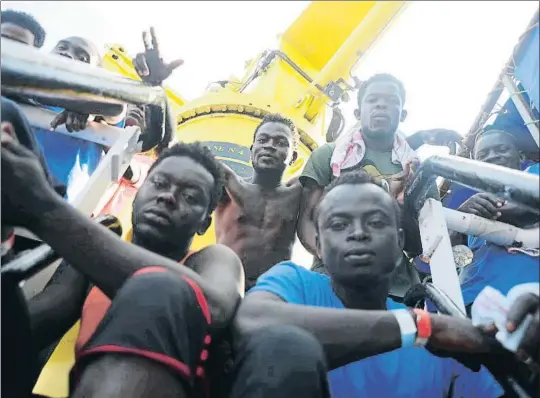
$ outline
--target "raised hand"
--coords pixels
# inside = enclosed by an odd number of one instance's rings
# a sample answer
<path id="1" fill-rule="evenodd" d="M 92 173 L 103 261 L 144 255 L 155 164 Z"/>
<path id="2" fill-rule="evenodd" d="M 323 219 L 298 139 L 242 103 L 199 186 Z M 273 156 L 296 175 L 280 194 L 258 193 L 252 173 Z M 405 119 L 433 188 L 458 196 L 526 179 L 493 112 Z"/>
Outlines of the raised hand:
<path id="1" fill-rule="evenodd" d="M 159 44 L 155 34 L 155 30 L 152 26 L 149 33 L 145 31 L 143 33 L 143 41 L 145 49 L 144 53 L 138 53 L 133 60 L 133 64 L 138 74 L 143 81 L 152 85 L 159 85 L 171 75 L 174 70 L 184 63 L 180 58 L 169 63 L 164 62 L 159 51 Z"/>
<path id="2" fill-rule="evenodd" d="M 89 115 L 72 112 L 64 110 L 64 111 L 57 115 L 50 124 L 51 130 L 55 130 L 59 125 L 65 124 L 67 130 L 71 133 L 80 131 L 86 129 L 89 119 Z"/>
<path id="3" fill-rule="evenodd" d="M 1 181 L 2 203 L 2 210 L 9 209 L 10 211 L 4 213 L 4 219 L 8 215 L 10 225 L 28 227 L 31 222 L 37 220 L 51 210 L 49 204 L 53 203 L 59 198 L 51 186 L 37 156 L 18 142 L 14 137 L 12 124 L 2 122 L 1 143 L 1 157 L 2 177 Z"/>

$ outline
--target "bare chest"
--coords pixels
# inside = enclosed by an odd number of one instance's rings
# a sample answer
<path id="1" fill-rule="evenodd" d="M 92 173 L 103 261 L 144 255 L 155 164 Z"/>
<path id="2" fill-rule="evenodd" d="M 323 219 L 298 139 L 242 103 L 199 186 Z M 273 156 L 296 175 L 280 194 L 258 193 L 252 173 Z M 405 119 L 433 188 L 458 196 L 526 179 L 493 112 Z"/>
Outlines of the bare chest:
<path id="1" fill-rule="evenodd" d="M 243 206 L 239 206 L 237 223 L 241 224 L 267 230 L 285 228 L 296 225 L 300 202 L 301 190 L 297 189 L 285 188 L 270 192 L 261 191 L 258 187 L 247 187 L 243 193 L 244 201 Z"/>

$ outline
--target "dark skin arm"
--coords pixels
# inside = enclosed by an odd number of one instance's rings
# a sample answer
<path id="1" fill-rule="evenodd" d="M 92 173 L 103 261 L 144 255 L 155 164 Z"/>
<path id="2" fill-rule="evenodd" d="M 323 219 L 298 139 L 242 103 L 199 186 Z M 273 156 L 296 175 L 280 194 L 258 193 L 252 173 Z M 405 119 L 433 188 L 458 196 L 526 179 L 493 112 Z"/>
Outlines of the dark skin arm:
<path id="1" fill-rule="evenodd" d="M 447 146 L 452 143 L 461 142 L 462 138 L 458 133 L 452 130 L 442 129 L 432 129 L 430 130 L 425 130 L 419 131 L 411 135 L 406 138 L 407 142 L 412 149 L 416 150 L 425 144 L 440 146 Z"/>
<path id="2" fill-rule="evenodd" d="M 232 199 L 241 207 L 244 207 L 243 189 L 241 180 L 239 178 L 230 167 L 220 162 L 221 169 L 225 180 L 224 195 L 222 195 L 221 202 L 226 203 Z"/>
<path id="3" fill-rule="evenodd" d="M 490 193 L 479 193 L 472 196 L 459 207 L 458 211 L 475 215 L 491 220 L 499 221 L 519 227 L 523 227 L 528 225 L 532 225 L 539 222 L 539 216 L 520 205 L 506 201 Z M 460 233 L 453 232 L 450 237 L 456 242 L 463 241 L 466 237 Z"/>
<path id="4" fill-rule="evenodd" d="M 65 332 L 80 318 L 82 308 L 87 292 L 89 286 L 89 282 L 87 278 L 66 263 L 64 261 L 58 268 L 51 283 L 40 293 L 33 298 L 28 303 L 28 308 L 30 317 L 32 324 L 32 331 L 36 348 L 40 350 L 46 347 L 53 342 L 62 337 Z"/>
<path id="5" fill-rule="evenodd" d="M 221 245 L 214 245 L 204 249 L 200 255 L 201 262 L 193 260 L 192 268 L 178 264 L 174 261 L 124 241 L 111 231 L 89 219 L 58 196 L 49 185 L 39 162 L 33 153 L 14 141 L 7 134 L 2 134 L 2 191 L 5 199 L 18 203 L 17 209 L 20 226 L 24 226 L 48 243 L 56 252 L 76 269 L 85 275 L 111 299 L 133 273 L 147 266 L 162 266 L 191 279 L 200 286 L 209 304 L 213 322 L 218 327 L 225 326 L 233 316 L 244 288 L 238 289 L 243 279 L 243 270 L 239 257 L 230 249 Z M 58 220 L 70 220 L 59 224 Z"/>
<path id="6" fill-rule="evenodd" d="M 55 198 L 56 205 L 51 203 L 50 211 L 30 228 L 35 233 L 47 242 L 51 247 L 100 288 L 108 297 L 113 298 L 118 290 L 131 275 L 140 269 L 150 265 L 160 265 L 191 279 L 199 285 L 209 303 L 213 321 L 216 325 L 224 325 L 231 319 L 243 291 L 243 272 L 240 260 L 233 251 L 223 245 L 215 245 L 205 249 L 196 257 L 184 266 L 140 247 L 123 241 L 113 233 L 93 222 L 68 204 Z M 61 226 L 52 220 L 64 219 L 71 221 Z"/>
<path id="7" fill-rule="evenodd" d="M 299 213 L 297 232 L 298 237 L 301 243 L 308 252 L 313 255 L 317 255 L 315 239 L 315 227 L 313 217 L 314 210 L 319 202 L 323 192 L 323 187 L 319 186 L 315 181 L 308 179 L 302 191 L 302 195 Z"/>
<path id="8" fill-rule="evenodd" d="M 235 319 L 235 330 L 240 334 L 253 332 L 266 326 L 282 324 L 295 325 L 313 333 L 323 346 L 330 369 L 334 369 L 364 358 L 391 351 L 401 347 L 401 339 L 399 326 L 394 316 L 388 311 L 347 310 L 290 304 L 283 301 L 280 297 L 268 292 L 253 292 L 243 300 Z M 429 344 L 450 350 L 482 351 L 487 349 L 482 334 L 466 320 L 436 315 L 432 315 L 432 337 Z"/>

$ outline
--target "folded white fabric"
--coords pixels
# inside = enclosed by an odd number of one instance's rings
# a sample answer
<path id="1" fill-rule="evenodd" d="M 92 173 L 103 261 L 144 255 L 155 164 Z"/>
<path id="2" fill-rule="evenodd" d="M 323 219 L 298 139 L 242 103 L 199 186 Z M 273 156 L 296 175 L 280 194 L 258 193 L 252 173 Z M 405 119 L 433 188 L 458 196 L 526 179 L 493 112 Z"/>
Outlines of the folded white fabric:
<path id="1" fill-rule="evenodd" d="M 471 310 L 472 321 L 475 326 L 483 326 L 493 324 L 497 327 L 498 331 L 495 337 L 501 344 L 505 348 L 510 351 L 516 352 L 532 319 L 532 315 L 527 315 L 524 321 L 515 331 L 511 333 L 507 331 L 506 327 L 507 319 L 507 314 L 514 301 L 520 296 L 526 293 L 532 293 L 540 296 L 540 284 L 536 283 L 529 283 L 515 286 L 505 296 L 499 291 L 489 286 L 484 288 L 473 303 Z"/>

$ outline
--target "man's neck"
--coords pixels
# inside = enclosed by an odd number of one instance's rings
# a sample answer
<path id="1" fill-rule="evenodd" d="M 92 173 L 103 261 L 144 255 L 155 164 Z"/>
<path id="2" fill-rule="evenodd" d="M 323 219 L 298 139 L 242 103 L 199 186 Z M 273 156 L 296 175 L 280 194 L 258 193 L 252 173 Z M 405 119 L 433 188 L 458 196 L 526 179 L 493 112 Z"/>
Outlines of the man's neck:
<path id="1" fill-rule="evenodd" d="M 258 185 L 265 189 L 274 189 L 280 186 L 284 170 L 270 170 L 258 171 L 254 168 L 250 182 L 255 185 Z"/>
<path id="2" fill-rule="evenodd" d="M 346 308 L 352 309 L 371 310 L 386 310 L 386 302 L 389 290 L 389 280 L 385 280 L 381 282 L 367 284 L 361 287 L 353 287 L 344 285 L 332 279 L 332 288 L 334 292 L 342 302 Z"/>
<path id="3" fill-rule="evenodd" d="M 132 243 L 162 256 L 173 260 L 178 262 L 184 259 L 187 254 L 192 241 L 192 238 L 184 245 L 177 245 L 174 247 L 168 247 L 165 245 L 157 245 L 133 234 Z"/>
<path id="4" fill-rule="evenodd" d="M 366 147 L 373 150 L 380 151 L 391 151 L 393 147 L 394 142 L 395 134 L 391 135 L 381 134 L 376 137 L 371 137 L 366 134 L 362 134 Z"/>

